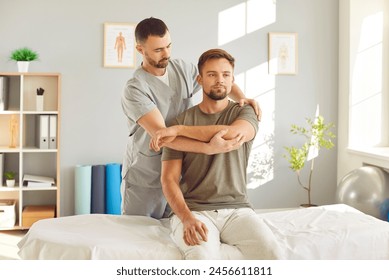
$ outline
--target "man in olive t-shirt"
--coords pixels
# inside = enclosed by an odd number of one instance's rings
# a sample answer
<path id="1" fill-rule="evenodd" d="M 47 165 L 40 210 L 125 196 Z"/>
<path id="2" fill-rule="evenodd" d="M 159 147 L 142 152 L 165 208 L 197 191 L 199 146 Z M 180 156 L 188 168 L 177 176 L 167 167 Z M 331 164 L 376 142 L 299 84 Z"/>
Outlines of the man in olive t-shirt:
<path id="1" fill-rule="evenodd" d="M 172 126 L 159 130 L 151 140 L 150 145 L 155 150 L 165 145 L 162 157 L 162 172 L 161 179 L 163 192 L 174 213 L 171 218 L 172 237 L 184 255 L 185 259 L 219 259 L 231 257 L 222 254 L 221 245 L 229 245 L 234 259 L 275 259 L 278 255 L 276 245 L 271 231 L 255 213 L 249 204 L 246 188 L 246 171 L 250 150 L 258 127 L 258 123 L 255 113 L 251 107 L 247 106 L 241 107 L 227 98 L 234 80 L 233 76 L 234 58 L 226 52 L 220 49 L 213 49 L 206 52 L 200 57 L 198 65 L 199 75 L 197 79 L 203 90 L 203 101 L 198 105 L 187 110 L 176 118 Z M 166 147 L 177 137 L 184 137 L 204 142 L 210 141 L 212 135 L 223 130 L 225 139 L 237 138 L 243 144 L 237 149 L 226 153 L 211 155 L 177 151 Z"/>

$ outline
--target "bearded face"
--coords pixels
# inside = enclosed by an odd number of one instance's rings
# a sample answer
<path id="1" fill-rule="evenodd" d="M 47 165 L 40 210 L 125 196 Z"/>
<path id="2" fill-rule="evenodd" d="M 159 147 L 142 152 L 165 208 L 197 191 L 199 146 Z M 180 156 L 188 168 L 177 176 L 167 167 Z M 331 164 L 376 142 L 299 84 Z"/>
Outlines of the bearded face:
<path id="1" fill-rule="evenodd" d="M 147 63 L 156 68 L 166 68 L 168 65 L 170 57 L 166 57 L 160 58 L 162 59 L 157 58 L 158 60 L 155 59 L 151 57 L 148 53 L 149 52 L 145 52 L 145 57 L 147 61 Z"/>
<path id="2" fill-rule="evenodd" d="M 158 76 L 163 74 L 169 63 L 170 56 L 171 50 L 171 39 L 168 31 L 163 37 L 155 36 L 149 36 L 147 40 L 137 45 L 137 49 L 143 56 L 143 61 L 142 65 L 145 70 L 153 74 Z"/>
<path id="3" fill-rule="evenodd" d="M 226 59 L 223 58 L 219 59 L 212 59 L 206 62 L 203 67 L 202 72 L 197 81 L 202 85 L 204 94 L 211 99 L 216 101 L 225 99 L 227 97 L 231 90 L 234 79 L 233 74 L 233 69 L 229 62 Z"/>
<path id="4" fill-rule="evenodd" d="M 228 93 L 227 91 L 227 87 L 223 85 L 215 85 L 214 87 L 213 85 L 207 93 L 204 89 L 204 93 L 210 98 L 216 101 L 218 100 L 222 100 L 227 97 Z"/>

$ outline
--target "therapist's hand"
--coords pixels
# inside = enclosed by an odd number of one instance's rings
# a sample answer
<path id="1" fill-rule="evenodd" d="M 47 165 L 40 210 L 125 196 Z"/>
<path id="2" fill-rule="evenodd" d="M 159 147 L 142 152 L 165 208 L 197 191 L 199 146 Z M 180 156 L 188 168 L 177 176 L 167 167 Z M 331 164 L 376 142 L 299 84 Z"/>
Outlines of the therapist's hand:
<path id="1" fill-rule="evenodd" d="M 241 107 L 247 104 L 253 107 L 254 111 L 257 116 L 258 121 L 261 121 L 262 115 L 262 111 L 258 102 L 254 99 L 243 98 L 239 100 L 239 104 Z"/>
<path id="2" fill-rule="evenodd" d="M 174 141 L 174 139 L 178 136 L 178 132 L 175 126 L 171 126 L 171 127 L 164 128 L 157 130 L 153 136 L 150 140 L 149 147 L 153 150 L 157 152 L 165 145 Z"/>

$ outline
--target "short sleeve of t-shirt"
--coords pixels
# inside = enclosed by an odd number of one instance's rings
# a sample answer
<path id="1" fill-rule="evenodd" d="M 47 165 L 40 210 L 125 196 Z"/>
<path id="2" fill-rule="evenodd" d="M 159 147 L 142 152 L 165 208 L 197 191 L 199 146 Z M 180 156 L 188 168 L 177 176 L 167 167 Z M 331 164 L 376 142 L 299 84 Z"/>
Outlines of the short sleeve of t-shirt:
<path id="1" fill-rule="evenodd" d="M 258 131 L 258 120 L 254 110 L 252 106 L 248 105 L 245 105 L 240 112 L 236 120 L 238 120 L 240 119 L 248 121 L 253 127 L 255 129 L 255 133 L 259 132 Z"/>
<path id="2" fill-rule="evenodd" d="M 147 94 L 148 89 L 143 85 L 143 83 L 138 80 L 134 79 L 130 79 L 127 83 L 124 89 L 124 93 L 122 97 L 122 106 L 123 110 L 127 117 L 135 123 L 141 117 L 149 112 L 156 107 L 156 105 Z"/>

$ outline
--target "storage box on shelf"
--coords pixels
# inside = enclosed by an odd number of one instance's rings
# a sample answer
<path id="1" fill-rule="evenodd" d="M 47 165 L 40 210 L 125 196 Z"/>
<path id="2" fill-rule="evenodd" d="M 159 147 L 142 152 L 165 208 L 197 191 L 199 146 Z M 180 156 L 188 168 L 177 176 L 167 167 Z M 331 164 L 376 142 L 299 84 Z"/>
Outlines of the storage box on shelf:
<path id="1" fill-rule="evenodd" d="M 5 178 L 0 178 L 0 199 L 15 200 L 15 209 L 16 217 L 13 229 L 24 229 L 29 227 L 30 223 L 24 222 L 23 208 L 54 205 L 53 215 L 60 216 L 59 202 L 60 190 L 60 165 L 59 140 L 61 75 L 57 73 L 0 73 L 0 172 L 13 171 L 17 174 L 15 187 L 6 187 Z M 24 181 L 25 175 L 31 175 L 52 178 L 55 183 L 48 186 L 44 184 L 29 184 Z M 37 102 L 37 92 L 42 93 L 43 88 L 43 110 Z"/>
<path id="2" fill-rule="evenodd" d="M 0 199 L 0 229 L 6 229 L 13 228 L 15 224 L 16 220 L 15 205 L 15 200 L 6 200 Z"/>
<path id="3" fill-rule="evenodd" d="M 25 228 L 28 228 L 32 226 L 32 224 L 41 219 L 54 218 L 55 216 L 55 205 L 44 205 L 38 206 L 34 205 L 32 206 L 25 206 L 23 209 L 22 215 L 23 221 L 23 225 L 21 225 Z"/>

